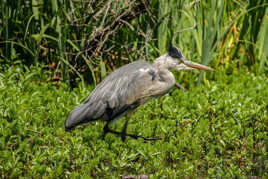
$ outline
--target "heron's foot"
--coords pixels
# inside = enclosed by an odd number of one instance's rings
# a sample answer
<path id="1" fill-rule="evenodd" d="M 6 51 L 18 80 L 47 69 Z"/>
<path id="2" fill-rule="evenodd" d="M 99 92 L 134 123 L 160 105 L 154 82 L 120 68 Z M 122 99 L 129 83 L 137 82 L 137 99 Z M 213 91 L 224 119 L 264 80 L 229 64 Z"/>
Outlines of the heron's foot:
<path id="1" fill-rule="evenodd" d="M 114 131 L 115 133 L 113 134 L 121 135 L 121 138 L 124 143 L 126 139 L 126 136 L 130 137 L 134 139 L 142 138 L 144 141 L 160 140 L 163 138 L 159 137 L 146 137 L 138 135 L 130 134 L 129 134 L 125 132 L 120 132 L 122 133 L 115 131 Z"/>
<path id="2" fill-rule="evenodd" d="M 145 141 L 156 140 L 160 140 L 163 138 L 159 137 L 145 137 L 137 135 L 131 134 L 129 134 L 123 131 L 121 132 L 116 131 L 111 129 L 107 127 L 104 127 L 103 139 L 104 139 L 107 133 L 111 133 L 115 134 L 119 136 L 121 136 L 122 141 L 125 142 L 126 138 L 126 136 L 136 139 L 141 138 L 145 140 Z"/>
<path id="3" fill-rule="evenodd" d="M 105 125 L 103 129 L 104 133 L 103 134 L 103 138 L 104 140 L 107 133 L 112 133 L 116 135 L 121 136 L 122 141 L 125 142 L 126 138 L 126 136 L 136 139 L 141 138 L 145 141 L 156 140 L 160 140 L 163 138 L 159 137 L 145 137 L 137 135 L 131 134 L 126 133 L 126 130 L 123 129 L 122 132 L 120 132 L 113 130 L 108 127 L 108 125 Z"/>
<path id="4" fill-rule="evenodd" d="M 158 140 L 161 140 L 163 138 L 159 137 L 148 137 L 138 136 L 138 138 L 140 138 L 144 139 L 144 141 Z"/>

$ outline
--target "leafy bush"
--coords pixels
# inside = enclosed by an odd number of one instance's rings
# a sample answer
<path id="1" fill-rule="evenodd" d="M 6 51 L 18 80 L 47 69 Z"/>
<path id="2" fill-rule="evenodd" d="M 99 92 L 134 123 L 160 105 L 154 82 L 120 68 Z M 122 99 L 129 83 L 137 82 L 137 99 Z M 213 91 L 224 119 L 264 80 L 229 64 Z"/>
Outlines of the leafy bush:
<path id="1" fill-rule="evenodd" d="M 86 99 L 92 89 L 90 86 L 84 88 L 80 86 L 72 90 L 64 83 L 54 84 L 46 82 L 48 74 L 36 67 L 27 68 L 22 71 L 22 67 L 11 67 L 0 75 L 0 177 L 5 178 L 16 178 L 20 176 L 31 178 L 46 176 L 50 178 L 59 178 L 84 176 L 88 177 L 119 178 L 120 176 L 145 174 L 153 178 L 161 177 L 170 178 L 189 176 L 197 177 L 204 176 L 214 177 L 219 176 L 229 177 L 242 176 L 267 176 L 268 167 L 267 149 L 268 137 L 267 133 L 268 99 L 268 79 L 264 76 L 257 76 L 242 70 L 234 71 L 231 76 L 227 76 L 220 72 L 215 72 L 215 81 L 209 81 L 204 85 L 194 89 L 192 82 L 188 93 L 175 89 L 159 100 L 154 100 L 143 106 L 133 115 L 129 125 L 128 132 L 146 136 L 162 136 L 162 140 L 151 142 L 144 142 L 140 139 L 135 140 L 127 138 L 124 144 L 119 137 L 109 134 L 102 140 L 102 134 L 103 122 L 93 122 L 69 132 L 64 131 L 64 121 L 72 109 Z M 123 118 L 112 126 L 118 130 L 123 127 Z"/>

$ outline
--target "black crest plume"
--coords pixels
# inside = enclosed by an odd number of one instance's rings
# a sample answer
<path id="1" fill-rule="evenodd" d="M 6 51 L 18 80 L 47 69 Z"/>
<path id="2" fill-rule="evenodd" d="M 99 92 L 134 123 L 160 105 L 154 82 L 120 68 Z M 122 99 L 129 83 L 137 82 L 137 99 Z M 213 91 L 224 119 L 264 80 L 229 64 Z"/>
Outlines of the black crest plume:
<path id="1" fill-rule="evenodd" d="M 173 57 L 174 58 L 181 58 L 182 56 L 181 52 L 177 49 L 178 48 L 173 47 L 172 42 L 171 40 L 170 43 L 168 51 L 169 56 Z"/>

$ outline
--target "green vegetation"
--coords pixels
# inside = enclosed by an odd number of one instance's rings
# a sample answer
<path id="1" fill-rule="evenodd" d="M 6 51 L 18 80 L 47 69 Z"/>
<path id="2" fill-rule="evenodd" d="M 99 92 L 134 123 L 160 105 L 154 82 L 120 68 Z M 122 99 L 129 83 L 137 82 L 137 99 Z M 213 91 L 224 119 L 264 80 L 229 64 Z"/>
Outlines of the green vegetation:
<path id="1" fill-rule="evenodd" d="M 216 1 L 192 0 L 90 0 L 0 0 L 0 178 L 80 178 L 117 178 L 121 176 L 147 174 L 150 178 L 203 177 L 216 177 L 233 178 L 237 176 L 257 176 L 268 177 L 268 159 L 267 155 L 268 133 L 268 0 L 220 0 Z M 143 59 L 151 61 L 166 52 L 171 37 L 174 45 L 179 47 L 189 60 L 195 61 L 215 68 L 216 72 L 174 72 L 177 81 L 188 88 L 187 92 L 175 89 L 159 100 L 154 100 L 139 109 L 131 119 L 127 132 L 147 136 L 162 136 L 162 140 L 151 142 L 129 139 L 124 144 L 119 137 L 108 134 L 103 141 L 102 134 L 103 123 L 98 121 L 79 127 L 71 132 L 64 132 L 64 121 L 73 108 L 84 101 L 97 84 L 113 70 L 134 60 Z M 119 131 L 122 127 L 124 118 L 111 126 Z"/>
<path id="2" fill-rule="evenodd" d="M 122 65 L 138 59 L 144 59 L 151 60 L 166 52 L 169 41 L 173 36 L 173 43 L 181 49 L 189 59 L 193 59 L 206 65 L 210 63 L 214 67 L 225 66 L 226 69 L 233 61 L 237 69 L 244 65 L 256 72 L 267 72 L 268 60 L 268 51 L 267 47 L 268 41 L 268 0 L 220 0 L 216 1 L 182 0 L 119 0 L 115 1 L 105 0 L 78 1 L 74 0 L 0 0 L 1 5 L 0 22 L 0 65 L 12 65 L 18 62 L 28 65 L 40 66 L 40 64 L 45 64 L 51 72 L 51 81 L 62 80 L 74 87 L 78 83 L 76 79 L 95 85 L 103 79 L 107 73 Z M 201 72 L 198 83 L 204 78 Z"/>
<path id="3" fill-rule="evenodd" d="M 95 177 L 118 178 L 123 175 L 135 175 L 146 174 L 153 178 L 160 177 L 191 176 L 195 177 L 202 176 L 223 176 L 227 177 L 242 176 L 267 176 L 268 167 L 267 148 L 268 139 L 267 128 L 268 102 L 268 78 L 262 75 L 258 76 L 245 71 L 239 70 L 228 76 L 222 76 L 222 72 L 215 72 L 215 80 L 209 82 L 206 86 L 202 85 L 197 88 L 191 87 L 188 92 L 176 89 L 159 100 L 154 100 L 138 110 L 130 121 L 129 132 L 146 136 L 162 136 L 162 140 L 144 143 L 143 140 L 135 140 L 127 138 L 126 144 L 122 142 L 120 138 L 109 133 L 103 141 L 102 136 L 103 122 L 93 122 L 85 126 L 81 126 L 71 132 L 64 132 L 64 121 L 70 111 L 90 94 L 91 87 L 85 88 L 79 87 L 72 90 L 64 83 L 60 83 L 56 86 L 45 82 L 46 74 L 39 68 L 26 69 L 24 73 L 20 68 L 11 67 L 0 76 L 0 174 L 1 178 L 22 176 L 34 178 L 44 176 L 55 178 L 82 176 Z M 123 118 L 112 126 L 118 130 L 123 126 Z"/>

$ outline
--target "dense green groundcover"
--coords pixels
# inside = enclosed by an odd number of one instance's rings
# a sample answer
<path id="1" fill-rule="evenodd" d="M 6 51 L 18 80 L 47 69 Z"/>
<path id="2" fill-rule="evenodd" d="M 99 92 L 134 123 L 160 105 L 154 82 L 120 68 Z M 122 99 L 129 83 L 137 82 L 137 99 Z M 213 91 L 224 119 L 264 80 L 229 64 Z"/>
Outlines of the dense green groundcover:
<path id="1" fill-rule="evenodd" d="M 91 87 L 84 88 L 80 87 L 72 90 L 64 83 L 58 84 L 49 83 L 45 82 L 46 74 L 36 67 L 22 72 L 21 68 L 12 67 L 0 74 L 0 178 L 21 176 L 34 178 L 44 176 L 56 178 L 84 176 L 86 178 L 96 177 L 107 178 L 118 178 L 122 176 L 147 174 L 152 178 L 162 177 L 171 178 L 187 176 L 199 177 L 204 176 L 223 176 L 227 177 L 242 176 L 267 176 L 268 167 L 267 148 L 268 139 L 267 135 L 268 113 L 268 78 L 263 75 L 257 76 L 251 73 L 243 71 L 234 71 L 228 76 L 219 71 L 215 73 L 215 77 L 196 89 L 191 83 L 188 93 L 174 88 L 169 95 L 165 95 L 161 100 L 155 100 L 141 107 L 134 115 L 129 125 L 128 132 L 146 136 L 162 136 L 163 140 L 152 142 L 128 139 L 124 144 L 119 137 L 109 134 L 102 141 L 102 129 L 105 123 L 95 122 L 79 127 L 71 132 L 64 132 L 64 121 L 70 111 L 90 94 Z M 118 130 L 123 126 L 123 118 L 112 126 Z"/>

